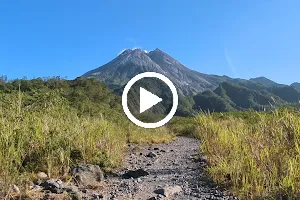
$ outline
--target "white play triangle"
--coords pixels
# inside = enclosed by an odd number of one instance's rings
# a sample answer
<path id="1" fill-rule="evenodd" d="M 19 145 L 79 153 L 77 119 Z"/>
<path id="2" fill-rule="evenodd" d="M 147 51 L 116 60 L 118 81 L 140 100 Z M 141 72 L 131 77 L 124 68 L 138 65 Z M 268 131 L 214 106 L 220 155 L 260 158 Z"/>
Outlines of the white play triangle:
<path id="1" fill-rule="evenodd" d="M 158 103 L 162 101 L 162 99 L 155 95 L 145 89 L 141 87 L 140 88 L 140 113 L 142 113 Z"/>

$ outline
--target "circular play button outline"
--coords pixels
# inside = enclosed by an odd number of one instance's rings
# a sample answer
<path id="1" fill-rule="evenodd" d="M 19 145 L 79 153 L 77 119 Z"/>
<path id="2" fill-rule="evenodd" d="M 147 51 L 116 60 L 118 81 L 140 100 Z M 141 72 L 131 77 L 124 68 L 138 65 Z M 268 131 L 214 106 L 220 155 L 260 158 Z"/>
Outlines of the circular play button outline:
<path id="1" fill-rule="evenodd" d="M 173 83 L 165 76 L 161 74 L 154 72 L 144 72 L 133 77 L 127 84 L 124 89 L 122 96 L 122 106 L 124 111 L 126 115 L 129 119 L 131 121 L 138 126 L 145 128 L 155 128 L 163 126 L 165 124 L 172 119 L 172 118 L 175 114 L 178 106 L 178 96 L 177 91 Z M 132 115 L 128 107 L 127 100 L 127 96 L 130 89 L 133 85 L 135 83 L 139 80 L 146 77 L 149 78 L 157 78 L 164 82 L 166 84 L 167 84 L 171 91 L 173 96 L 173 105 L 171 110 L 167 116 L 163 119 L 155 123 L 145 123 L 139 120 Z"/>

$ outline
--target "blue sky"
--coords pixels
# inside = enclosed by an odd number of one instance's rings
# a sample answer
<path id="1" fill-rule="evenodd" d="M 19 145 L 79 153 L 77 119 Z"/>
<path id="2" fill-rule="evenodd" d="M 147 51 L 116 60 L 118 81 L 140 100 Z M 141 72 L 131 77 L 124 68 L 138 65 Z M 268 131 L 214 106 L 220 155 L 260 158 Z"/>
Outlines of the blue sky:
<path id="1" fill-rule="evenodd" d="M 233 77 L 248 78 L 260 76 L 265 76 L 281 83 L 289 84 L 300 80 L 300 1 L 296 0 L 279 1 L 263 0 L 240 1 L 198 0 L 179 1 L 159 0 L 144 1 L 138 0 L 119 1 L 111 0 L 90 0 L 86 1 L 72 0 L 47 0 L 13 1 L 5 0 L 0 2 L 0 74 L 5 74 L 11 79 L 25 76 L 29 78 L 59 75 L 71 79 L 81 75 L 87 71 L 103 65 L 114 58 L 122 49 L 138 47 L 149 51 L 158 47 L 186 66 L 203 73 L 226 75 Z"/>

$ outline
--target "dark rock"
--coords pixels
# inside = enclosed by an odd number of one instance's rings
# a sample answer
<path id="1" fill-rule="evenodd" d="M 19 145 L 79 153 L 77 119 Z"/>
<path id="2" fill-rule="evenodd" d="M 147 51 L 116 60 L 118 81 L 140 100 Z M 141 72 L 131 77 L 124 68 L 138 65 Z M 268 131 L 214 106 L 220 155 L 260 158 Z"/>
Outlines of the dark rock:
<path id="1" fill-rule="evenodd" d="M 160 149 L 156 147 L 155 146 L 154 150 L 157 151 Z"/>
<path id="2" fill-rule="evenodd" d="M 196 161 L 200 162 L 207 163 L 207 156 L 200 156 Z"/>
<path id="3" fill-rule="evenodd" d="M 48 180 L 43 182 L 39 185 L 44 188 L 43 189 L 43 190 L 47 190 L 53 193 L 59 194 L 63 193 L 63 190 L 60 185 L 58 181 L 52 180 Z"/>
<path id="4" fill-rule="evenodd" d="M 83 198 L 82 199 L 82 194 L 79 192 L 73 192 L 71 193 L 70 194 L 70 198 L 73 200 L 82 200 Z"/>
<path id="5" fill-rule="evenodd" d="M 103 194 L 101 194 L 94 192 L 92 195 L 92 199 L 97 200 L 99 199 L 103 199 L 104 198 Z"/>
<path id="6" fill-rule="evenodd" d="M 81 192 L 85 194 L 88 193 L 88 189 L 82 189 Z"/>
<path id="7" fill-rule="evenodd" d="M 73 185 L 63 185 L 65 184 L 61 185 L 61 188 L 65 191 L 69 193 L 74 192 L 74 193 L 79 192 L 79 190 L 77 186 Z"/>
<path id="8" fill-rule="evenodd" d="M 129 179 L 130 178 L 138 178 L 140 177 L 149 175 L 150 174 L 146 171 L 142 169 L 137 169 L 139 170 L 131 170 L 124 174 L 123 173 L 123 178 Z"/>
<path id="9" fill-rule="evenodd" d="M 158 155 L 153 152 L 149 152 L 146 157 L 154 158 L 157 157 L 157 156 Z"/>
<path id="10" fill-rule="evenodd" d="M 104 180 L 104 175 L 102 171 L 99 166 L 95 165 L 87 164 L 85 165 L 79 165 L 73 168 L 71 172 L 77 183 L 84 186 L 88 186 L 95 187 L 99 186 L 99 183 Z"/>

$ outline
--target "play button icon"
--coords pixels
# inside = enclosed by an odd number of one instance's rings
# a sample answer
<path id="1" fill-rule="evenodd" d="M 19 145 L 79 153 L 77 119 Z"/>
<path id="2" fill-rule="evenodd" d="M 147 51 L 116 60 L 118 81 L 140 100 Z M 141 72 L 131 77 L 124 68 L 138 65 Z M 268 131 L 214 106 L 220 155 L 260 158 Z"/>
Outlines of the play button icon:
<path id="1" fill-rule="evenodd" d="M 177 109 L 178 103 L 178 96 L 177 91 L 173 83 L 165 76 L 161 74 L 154 72 L 146 72 L 137 75 L 130 80 L 125 87 L 123 91 L 122 98 L 122 106 L 125 114 L 132 122 L 138 126 L 145 128 L 156 128 L 162 126 L 172 119 Z M 132 113 L 139 114 L 149 116 L 150 112 L 151 113 L 158 110 L 165 110 L 166 116 L 161 119 L 161 115 L 155 115 L 157 120 L 153 123 L 152 122 L 148 123 L 141 121 L 139 117 L 135 117 Z M 149 82 L 149 78 L 156 79 Z M 173 99 L 170 101 L 170 97 Z M 157 122 L 160 118 L 161 120 Z"/>
<path id="2" fill-rule="evenodd" d="M 149 109 L 158 103 L 162 101 L 162 99 L 155 95 L 145 89 L 141 87 L 140 88 L 140 113 L 142 113 L 147 110 Z"/>

